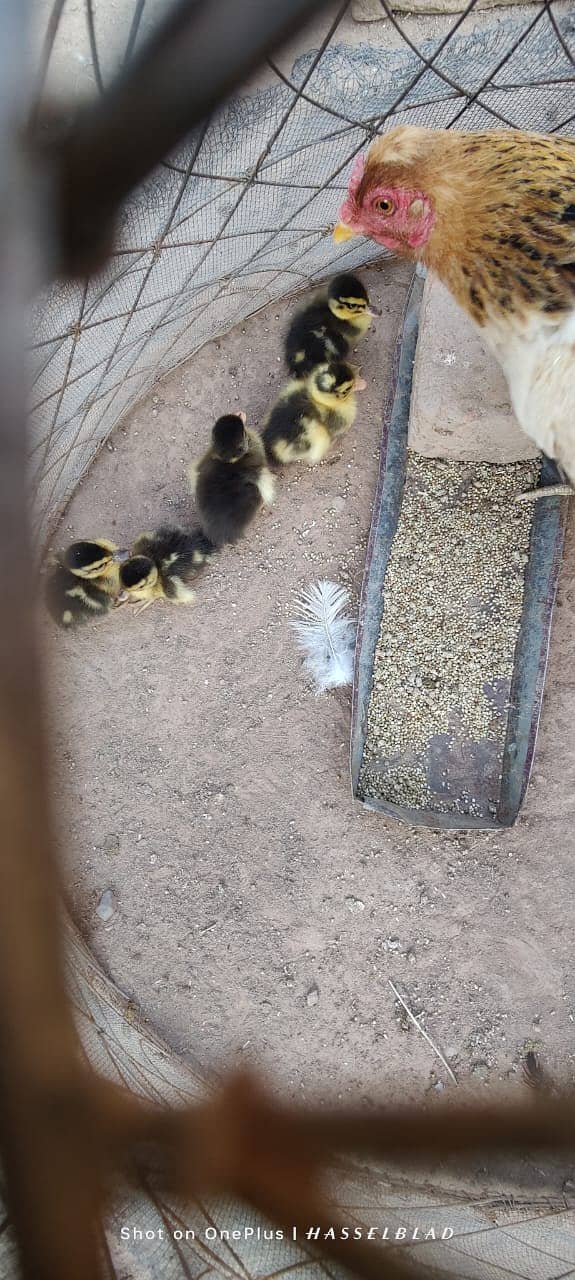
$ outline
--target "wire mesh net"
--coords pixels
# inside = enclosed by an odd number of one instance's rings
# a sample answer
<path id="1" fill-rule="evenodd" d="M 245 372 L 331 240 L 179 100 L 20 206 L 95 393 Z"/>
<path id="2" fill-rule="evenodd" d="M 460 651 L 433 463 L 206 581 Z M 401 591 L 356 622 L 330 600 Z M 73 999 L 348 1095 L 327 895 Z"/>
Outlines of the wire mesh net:
<path id="1" fill-rule="evenodd" d="M 208 119 L 133 197 L 123 212 L 116 247 L 107 268 L 87 284 L 56 287 L 41 301 L 35 318 L 32 459 L 37 521 L 42 533 L 49 529 L 98 449 L 126 411 L 149 390 L 152 383 L 210 340 L 269 303 L 323 279 L 337 268 L 353 268 L 382 253 L 371 242 L 359 241 L 342 250 L 333 244 L 330 231 L 355 156 L 373 136 L 403 122 L 471 130 L 493 127 L 515 127 L 568 134 L 575 116 L 573 104 L 575 18 L 568 6 L 548 1 L 480 15 L 474 0 L 456 17 L 409 19 L 399 16 L 382 0 L 382 23 L 354 24 L 348 2 L 329 14 L 286 61 L 270 61 L 259 79 Z M 153 22 L 167 5 L 86 0 L 85 6 L 59 3 L 38 7 L 36 35 L 44 92 L 102 91 L 116 67 L 130 57 Z"/>
<path id="2" fill-rule="evenodd" d="M 102 443 L 152 384 L 211 340 L 269 304 L 343 269 L 353 269 L 382 254 L 367 240 L 336 247 L 330 234 L 354 158 L 375 135 L 403 122 L 468 130 L 513 127 L 569 134 L 574 130 L 575 13 L 558 0 L 479 12 L 477 0 L 455 15 L 405 17 L 381 0 L 381 21 L 364 25 L 354 22 L 349 2 L 331 9 L 287 53 L 268 63 L 248 86 L 193 133 L 175 155 L 169 156 L 124 208 L 115 249 L 105 270 L 85 284 L 55 286 L 39 301 L 33 321 L 33 381 L 31 451 L 37 531 L 45 538 Z M 457 1195 L 407 1184 L 399 1188 L 377 1173 L 363 1169 L 340 1181 L 333 1195 L 354 1222 L 457 1224 L 451 1243 L 416 1245 L 417 1257 L 441 1273 L 490 1280 L 510 1274 L 552 1280 L 568 1273 L 575 1260 L 572 1213 L 557 1188 L 534 1198 L 479 1196 L 467 1186 Z M 132 55 L 168 4 L 143 0 L 37 3 L 34 36 L 40 95 L 98 93 Z M 263 1252 L 204 1240 L 120 1242 L 120 1226 L 186 1227 L 178 1211 L 149 1197 L 120 1211 L 110 1241 L 118 1274 L 145 1276 L 278 1274 L 284 1270 L 312 1278 L 322 1272 L 305 1250 L 278 1241 Z M 167 1064 L 166 1049 L 126 1017 L 126 1011 L 76 938 L 72 949 L 75 997 L 88 1054 L 98 1063 L 103 1039 L 116 1076 L 160 1097 L 186 1096 L 198 1087 L 182 1066 Z M 198 1237 L 209 1223 L 225 1229 L 237 1225 L 236 1209 L 194 1211 Z M 0 1263 L 0 1275 L 12 1274 L 8 1245 Z"/>

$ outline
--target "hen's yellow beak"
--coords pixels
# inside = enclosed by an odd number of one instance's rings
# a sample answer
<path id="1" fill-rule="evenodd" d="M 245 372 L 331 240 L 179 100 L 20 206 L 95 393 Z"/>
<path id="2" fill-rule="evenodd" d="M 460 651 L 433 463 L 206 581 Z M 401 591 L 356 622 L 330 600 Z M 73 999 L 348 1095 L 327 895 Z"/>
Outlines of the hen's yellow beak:
<path id="1" fill-rule="evenodd" d="M 333 231 L 333 240 L 337 243 L 339 243 L 354 237 L 357 233 L 355 231 L 344 223 L 340 222 L 335 227 Z"/>

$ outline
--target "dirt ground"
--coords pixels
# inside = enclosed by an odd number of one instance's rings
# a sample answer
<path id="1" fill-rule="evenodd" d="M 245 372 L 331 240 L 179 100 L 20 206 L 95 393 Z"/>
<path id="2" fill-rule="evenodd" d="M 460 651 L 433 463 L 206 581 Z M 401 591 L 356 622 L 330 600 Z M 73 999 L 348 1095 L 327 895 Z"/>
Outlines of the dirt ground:
<path id="1" fill-rule="evenodd" d="M 189 610 L 157 605 L 136 618 L 126 610 L 72 638 L 44 629 L 50 657 L 60 823 L 66 846 L 66 876 L 71 909 L 103 966 L 179 1052 L 212 1069 L 240 1059 L 266 1063 L 291 1094 L 414 1097 L 455 1087 L 427 1042 L 399 1011 L 388 983 L 393 980 L 462 1083 L 484 1089 L 519 1077 L 524 1048 L 536 1046 L 550 1071 L 571 1079 L 575 1062 L 575 979 L 572 960 L 572 873 L 575 752 L 575 524 L 569 529 L 534 775 L 520 820 L 507 834 L 440 835 L 398 825 L 352 804 L 348 782 L 349 689 L 317 697 L 306 687 L 288 619 L 297 589 L 323 575 L 348 585 L 358 598 L 377 472 L 382 410 L 409 271 L 398 264 L 364 273 L 383 315 L 361 348 L 367 382 L 356 427 L 343 444 L 341 460 L 314 470 L 294 466 L 283 474 L 274 508 L 238 548 L 224 552 L 203 577 L 196 605 Z M 161 521 L 193 518 L 184 465 L 203 449 L 213 420 L 228 408 L 243 408 L 257 424 L 281 379 L 280 334 L 287 310 L 276 305 L 207 348 L 170 377 L 120 426 L 77 492 L 53 542 L 60 546 L 72 537 L 106 533 L 122 542 Z M 95 911 L 105 890 L 111 890 L 115 911 L 106 923 Z"/>

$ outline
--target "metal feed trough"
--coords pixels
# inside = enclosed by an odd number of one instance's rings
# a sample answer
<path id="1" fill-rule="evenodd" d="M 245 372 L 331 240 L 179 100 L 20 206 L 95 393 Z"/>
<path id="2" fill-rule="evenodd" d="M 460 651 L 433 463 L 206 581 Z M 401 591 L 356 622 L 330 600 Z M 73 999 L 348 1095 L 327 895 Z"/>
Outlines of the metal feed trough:
<path id="1" fill-rule="evenodd" d="M 522 804 L 531 771 L 543 692 L 553 610 L 564 537 L 566 500 L 552 497 L 534 503 L 524 584 L 522 611 L 513 660 L 513 673 L 505 698 L 504 714 L 499 716 L 500 747 L 495 767 L 492 746 L 485 738 L 468 736 L 464 732 L 430 733 L 418 763 L 425 773 L 428 803 L 416 806 L 362 793 L 360 775 L 368 731 L 368 712 L 372 690 L 374 659 L 386 597 L 386 574 L 402 508 L 408 460 L 408 434 L 412 401 L 412 378 L 417 346 L 424 279 L 418 272 L 410 289 L 395 355 L 391 396 L 384 423 L 379 474 L 368 546 L 358 626 L 351 733 L 351 771 L 354 796 L 367 807 L 414 825 L 450 829 L 497 829 L 513 825 Z M 554 484 L 560 479 L 554 463 L 544 458 L 539 477 L 540 485 Z M 461 797 L 474 797 L 472 811 L 465 812 Z M 382 780 L 390 766 L 389 758 L 379 760 Z M 452 721 L 458 720 L 457 695 L 453 690 Z M 429 627 L 438 626 L 439 610 Z"/>

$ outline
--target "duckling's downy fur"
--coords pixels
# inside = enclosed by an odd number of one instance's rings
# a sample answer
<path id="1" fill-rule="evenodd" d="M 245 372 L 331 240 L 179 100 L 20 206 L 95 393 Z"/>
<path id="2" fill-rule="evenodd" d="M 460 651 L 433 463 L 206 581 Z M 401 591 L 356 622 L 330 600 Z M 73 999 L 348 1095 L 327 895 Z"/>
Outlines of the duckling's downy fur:
<path id="1" fill-rule="evenodd" d="M 319 293 L 306 307 L 296 313 L 288 329 L 285 340 L 285 355 L 289 371 L 294 377 L 305 378 L 321 364 L 345 358 L 358 340 L 367 332 L 372 318 L 367 290 L 359 279 L 352 274 L 340 274 L 333 279 L 328 288 Z"/>
<path id="2" fill-rule="evenodd" d="M 188 532 L 177 526 L 163 526 L 154 532 L 141 534 L 132 546 L 130 556 L 120 568 L 121 600 L 145 601 L 150 603 L 157 599 L 166 599 L 177 604 L 191 603 L 195 598 L 195 593 L 190 584 L 198 575 L 203 567 L 213 556 L 216 548 L 200 529 Z"/>
<path id="3" fill-rule="evenodd" d="M 114 607 L 114 596 L 95 581 L 82 580 L 69 571 L 61 564 L 56 564 L 50 571 L 47 578 L 45 595 L 47 608 L 53 620 L 64 629 L 70 629 L 75 626 L 103 617 Z"/>
<path id="4" fill-rule="evenodd" d="M 211 445 L 204 455 L 189 467 L 188 474 L 202 528 L 209 539 L 218 547 L 237 542 L 263 505 L 272 503 L 274 495 L 274 479 L 268 468 L 263 444 L 260 437 L 245 425 L 242 415 L 228 414 L 218 420 L 213 428 Z"/>
<path id="5" fill-rule="evenodd" d="M 264 427 L 262 435 L 267 455 L 270 459 L 280 463 L 304 461 L 312 465 L 324 458 L 334 440 L 349 430 L 355 419 L 357 411 L 355 388 L 360 385 L 356 377 L 356 370 L 346 362 L 334 362 L 317 368 L 305 379 L 291 379 L 282 389 Z"/>
<path id="6" fill-rule="evenodd" d="M 93 539 L 71 543 L 60 556 L 53 557 L 46 584 L 46 604 L 52 618 L 60 626 L 67 629 L 105 616 L 113 607 L 120 588 L 119 573 L 121 561 L 125 555 L 115 544 L 104 539 Z"/>

